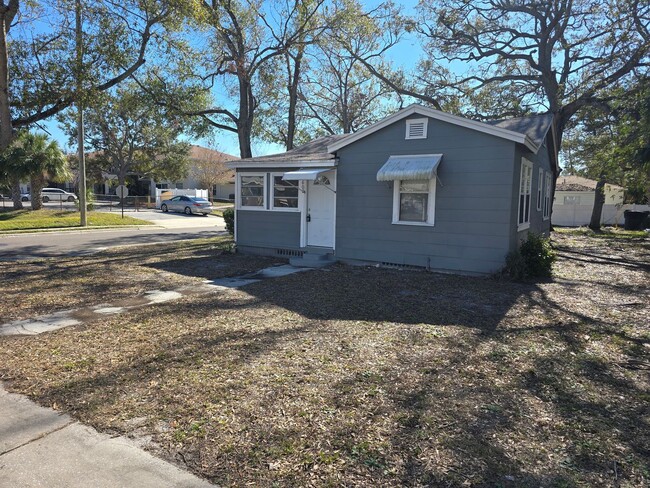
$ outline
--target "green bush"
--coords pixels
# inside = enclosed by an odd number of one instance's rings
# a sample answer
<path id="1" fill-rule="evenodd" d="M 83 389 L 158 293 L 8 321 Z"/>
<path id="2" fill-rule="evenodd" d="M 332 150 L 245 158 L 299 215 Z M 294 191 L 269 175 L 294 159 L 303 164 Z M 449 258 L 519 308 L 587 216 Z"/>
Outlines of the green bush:
<path id="1" fill-rule="evenodd" d="M 550 277 L 552 273 L 552 265 L 556 258 L 555 252 L 552 248 L 549 239 L 541 235 L 533 233 L 529 233 L 526 241 L 522 243 L 519 249 L 508 254 L 506 260 L 505 273 L 514 279 L 519 280 L 529 278 L 543 278 Z"/>
<path id="2" fill-rule="evenodd" d="M 223 210 L 223 218 L 225 222 L 227 231 L 232 235 L 234 235 L 234 218 L 235 214 L 234 209 L 230 208 Z"/>
<path id="3" fill-rule="evenodd" d="M 89 185 L 86 190 L 86 207 L 88 211 L 93 211 L 95 207 L 95 197 L 93 191 L 92 185 Z M 79 199 L 75 201 L 76 208 L 80 210 L 80 201 Z"/>

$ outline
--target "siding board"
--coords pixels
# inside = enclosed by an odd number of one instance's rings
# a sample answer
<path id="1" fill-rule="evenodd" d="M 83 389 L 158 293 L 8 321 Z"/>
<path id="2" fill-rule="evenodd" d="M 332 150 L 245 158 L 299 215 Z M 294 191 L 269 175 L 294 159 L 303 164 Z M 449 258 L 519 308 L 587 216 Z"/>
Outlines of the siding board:
<path id="1" fill-rule="evenodd" d="M 237 210 L 237 244 L 242 246 L 287 248 L 296 249 L 300 248 L 300 212 L 255 211 Z"/>
<path id="2" fill-rule="evenodd" d="M 340 150 L 339 159 L 337 205 L 336 256 L 341 259 L 383 262 L 433 267 L 446 270 L 485 273 L 493 272 L 500 268 L 510 247 L 510 232 L 515 150 L 515 143 L 429 118 L 428 138 L 424 140 L 404 140 L 405 121 L 400 121 Z M 436 187 L 435 226 L 413 226 L 392 224 L 393 193 L 392 183 L 376 182 L 376 173 L 391 155 L 425 154 L 442 153 L 443 157 L 438 173 L 440 181 Z"/>

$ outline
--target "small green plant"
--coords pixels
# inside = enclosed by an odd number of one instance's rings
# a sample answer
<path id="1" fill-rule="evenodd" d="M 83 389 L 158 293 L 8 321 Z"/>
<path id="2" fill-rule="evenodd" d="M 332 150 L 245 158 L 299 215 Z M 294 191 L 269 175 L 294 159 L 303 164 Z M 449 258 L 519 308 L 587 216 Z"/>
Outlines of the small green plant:
<path id="1" fill-rule="evenodd" d="M 230 208 L 223 210 L 223 218 L 225 222 L 227 231 L 232 235 L 234 235 L 234 218 L 235 214 L 234 209 Z"/>
<path id="2" fill-rule="evenodd" d="M 504 272 L 513 279 L 519 280 L 529 278 L 543 278 L 550 277 L 552 273 L 552 265 L 556 258 L 555 252 L 552 248 L 549 239 L 541 235 L 533 233 L 529 233 L 527 239 L 522 244 L 519 249 L 508 254 L 506 258 L 506 264 Z"/>
<path id="3" fill-rule="evenodd" d="M 93 211 L 95 206 L 95 197 L 93 191 L 92 185 L 91 185 L 86 188 L 86 207 L 88 211 Z M 79 199 L 75 201 L 76 208 L 80 210 L 80 199 Z"/>

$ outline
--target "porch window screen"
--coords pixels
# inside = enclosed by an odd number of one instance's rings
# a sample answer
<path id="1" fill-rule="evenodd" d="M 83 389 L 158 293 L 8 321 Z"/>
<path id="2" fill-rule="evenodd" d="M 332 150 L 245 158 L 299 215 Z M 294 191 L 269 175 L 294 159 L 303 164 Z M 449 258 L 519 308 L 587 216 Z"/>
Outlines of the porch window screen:
<path id="1" fill-rule="evenodd" d="M 241 175 L 241 206 L 246 207 L 264 207 L 264 176 L 245 176 Z"/>
<path id="2" fill-rule="evenodd" d="M 399 183 L 399 221 L 408 222 L 427 222 L 428 218 L 429 180 L 401 180 Z"/>
<path id="3" fill-rule="evenodd" d="M 299 181 L 287 181 L 283 180 L 283 176 L 274 176 L 273 199 L 273 208 L 298 208 L 298 199 L 299 191 L 298 187 Z"/>
<path id="4" fill-rule="evenodd" d="M 532 176 L 533 170 L 531 162 L 522 158 L 519 194 L 518 227 L 521 228 L 527 228 L 530 224 L 531 191 L 532 187 Z"/>

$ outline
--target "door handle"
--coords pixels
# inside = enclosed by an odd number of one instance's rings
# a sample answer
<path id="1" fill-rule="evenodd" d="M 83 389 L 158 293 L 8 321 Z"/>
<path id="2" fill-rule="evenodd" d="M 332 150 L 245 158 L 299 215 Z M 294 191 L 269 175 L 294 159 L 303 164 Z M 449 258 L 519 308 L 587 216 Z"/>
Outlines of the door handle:
<path id="1" fill-rule="evenodd" d="M 307 214 L 306 218 L 306 222 L 310 222 L 311 221 L 311 217 L 310 214 Z"/>

